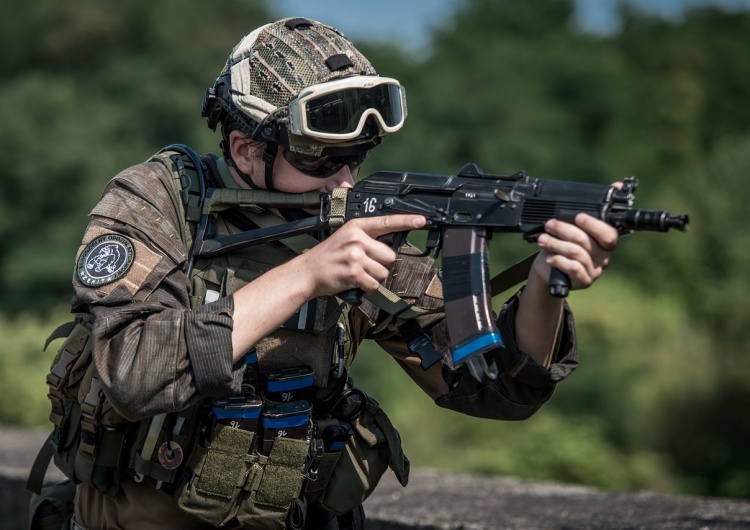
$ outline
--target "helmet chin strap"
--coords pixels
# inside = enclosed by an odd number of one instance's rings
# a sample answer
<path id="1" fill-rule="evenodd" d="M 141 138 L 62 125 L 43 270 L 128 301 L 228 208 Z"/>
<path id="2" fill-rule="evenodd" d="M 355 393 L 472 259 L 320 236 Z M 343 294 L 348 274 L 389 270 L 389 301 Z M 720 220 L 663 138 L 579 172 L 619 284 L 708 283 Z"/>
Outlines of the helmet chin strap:
<path id="1" fill-rule="evenodd" d="M 265 182 L 266 188 L 270 191 L 275 191 L 273 184 L 273 170 L 275 161 L 278 151 L 278 144 L 274 142 L 267 142 L 263 157 L 262 156 L 265 166 Z"/>
<path id="2" fill-rule="evenodd" d="M 262 158 L 265 166 L 265 185 L 267 190 L 271 191 L 275 191 L 273 184 L 273 170 L 278 150 L 278 144 L 271 142 L 267 142 Z M 224 157 L 235 170 L 242 180 L 252 189 L 263 189 L 253 182 L 251 176 L 239 169 L 232 157 L 226 141 L 222 139 L 220 146 Z"/>

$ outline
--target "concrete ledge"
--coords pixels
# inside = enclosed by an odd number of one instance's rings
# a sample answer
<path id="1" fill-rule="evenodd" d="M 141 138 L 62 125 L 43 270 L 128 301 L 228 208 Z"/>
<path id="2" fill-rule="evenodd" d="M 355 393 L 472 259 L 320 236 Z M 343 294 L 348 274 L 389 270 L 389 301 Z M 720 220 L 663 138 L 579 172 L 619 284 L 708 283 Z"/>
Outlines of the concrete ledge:
<path id="1" fill-rule="evenodd" d="M 551 530 L 617 530 L 652 529 L 657 530 L 750 529 L 750 501 L 657 494 L 646 492 L 610 492 L 588 487 L 555 483 L 442 472 L 420 469 L 413 470 L 409 486 L 403 489 L 388 471 L 375 493 L 365 503 L 369 530 L 462 530 L 466 529 Z M 48 434 L 47 430 L 29 430 L 0 426 L 0 528 L 21 529 L 27 527 L 27 508 L 30 495 L 24 488 L 28 470 Z M 46 474 L 49 481 L 63 479 L 62 474 L 52 465 Z"/>
<path id="2" fill-rule="evenodd" d="M 25 488 L 28 472 L 38 452 L 49 434 L 49 430 L 36 430 L 22 429 L 4 426 L 0 426 L 0 493 L 0 527 L 15 530 L 20 530 L 28 527 L 28 509 L 30 494 Z M 48 481 L 57 481 L 65 478 L 61 472 L 51 464 L 46 477 Z"/>
<path id="3" fill-rule="evenodd" d="M 556 483 L 449 473 L 421 469 L 413 471 L 409 486 L 403 489 L 389 473 L 385 476 L 375 493 L 365 504 L 369 530 L 447 530 L 451 529 L 564 530 L 644 529 L 655 530 L 750 529 L 750 501 L 657 494 L 648 492 L 610 492 L 588 487 Z"/>

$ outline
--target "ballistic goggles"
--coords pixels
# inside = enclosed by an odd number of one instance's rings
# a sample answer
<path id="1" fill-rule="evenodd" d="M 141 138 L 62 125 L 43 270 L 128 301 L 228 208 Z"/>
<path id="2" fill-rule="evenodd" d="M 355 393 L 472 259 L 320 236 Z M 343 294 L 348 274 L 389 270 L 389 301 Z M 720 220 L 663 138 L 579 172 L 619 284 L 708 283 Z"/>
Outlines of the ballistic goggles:
<path id="1" fill-rule="evenodd" d="M 325 155 L 321 156 L 304 155 L 287 149 L 283 149 L 282 154 L 286 161 L 296 169 L 310 176 L 318 178 L 328 178 L 347 165 L 353 173 L 362 164 L 369 154 L 369 150 L 357 154 L 342 156 Z"/>
<path id="2" fill-rule="evenodd" d="M 302 90 L 298 96 L 288 103 L 289 121 L 288 130 L 293 134 L 328 141 L 342 142 L 355 139 L 361 134 L 369 117 L 374 117 L 383 132 L 390 133 L 401 128 L 407 115 L 405 91 L 396 79 L 374 76 L 354 76 L 311 86 Z"/>

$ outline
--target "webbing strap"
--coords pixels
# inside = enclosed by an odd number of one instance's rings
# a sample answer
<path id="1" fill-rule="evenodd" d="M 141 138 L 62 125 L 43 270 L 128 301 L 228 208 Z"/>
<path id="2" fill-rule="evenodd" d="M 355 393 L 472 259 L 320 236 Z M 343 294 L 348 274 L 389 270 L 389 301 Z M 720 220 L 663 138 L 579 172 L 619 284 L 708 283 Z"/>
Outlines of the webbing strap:
<path id="1" fill-rule="evenodd" d="M 48 466 L 53 456 L 55 449 L 52 443 L 53 431 L 46 439 L 35 460 L 31 468 L 26 484 L 26 489 L 38 495 L 42 492 L 41 491 Z"/>
<path id="2" fill-rule="evenodd" d="M 198 177 L 198 173 L 202 168 L 195 167 L 195 165 L 190 157 L 185 157 L 181 152 L 177 157 L 168 157 L 173 161 L 176 166 L 182 192 L 182 200 L 185 207 L 185 215 L 187 219 L 192 220 L 199 219 L 201 212 L 200 195 L 190 195 L 191 188 L 200 194 L 200 178 L 196 178 L 197 182 L 192 177 Z"/>
<path id="3" fill-rule="evenodd" d="M 397 315 L 398 320 L 407 320 L 419 316 L 443 311 L 444 305 L 430 310 L 418 308 L 407 303 L 397 295 L 381 285 L 376 292 L 364 296 L 364 298 L 391 315 Z M 538 253 L 536 252 L 502 271 L 490 280 L 491 293 L 493 297 L 500 294 L 525 280 Z"/>
<path id="4" fill-rule="evenodd" d="M 334 189 L 331 194 L 330 201 L 329 224 L 332 229 L 336 229 L 343 225 L 346 219 L 345 215 L 346 213 L 346 205 L 349 189 L 340 187 Z"/>
<path id="5" fill-rule="evenodd" d="M 397 315 L 399 320 L 408 320 L 416 317 L 441 311 L 443 307 L 429 310 L 420 308 L 413 306 L 385 287 L 380 285 L 376 291 L 370 294 L 366 294 L 362 297 L 370 302 L 390 315 Z"/>
<path id="6" fill-rule="evenodd" d="M 319 208 L 321 203 L 321 192 L 312 192 L 301 194 L 292 194 L 263 190 L 257 190 L 230 188 L 213 188 L 210 195 L 204 200 L 202 214 L 206 215 L 237 207 L 244 207 L 259 206 L 265 208 Z"/>
<path id="7" fill-rule="evenodd" d="M 81 324 L 88 327 L 90 330 L 90 324 L 93 318 L 89 313 L 76 313 L 74 320 L 63 324 L 57 327 L 50 335 L 45 342 L 43 351 L 46 351 L 46 349 L 52 341 L 61 338 L 65 338 L 71 335 L 77 324 Z"/>
<path id="8" fill-rule="evenodd" d="M 498 295 L 510 288 L 524 281 L 527 277 L 534 260 L 539 252 L 535 252 L 518 262 L 502 271 L 492 278 L 490 282 L 491 292 L 493 297 Z"/>
<path id="9" fill-rule="evenodd" d="M 50 335 L 45 342 L 43 349 L 45 351 L 51 342 L 59 338 L 68 337 L 76 326 L 77 322 L 74 320 L 63 324 L 57 327 Z"/>
<path id="10" fill-rule="evenodd" d="M 81 425 L 82 433 L 79 447 L 81 451 L 93 455 L 95 451 L 97 442 L 97 436 L 99 428 L 99 421 L 102 405 L 105 399 L 102 382 L 97 376 L 91 377 L 91 386 L 81 406 Z"/>
<path id="11" fill-rule="evenodd" d="M 306 234 L 299 235 L 286 238 L 279 240 L 286 246 L 298 254 L 302 253 L 317 245 L 318 241 L 310 235 Z M 261 212 L 249 210 L 243 210 L 243 213 L 255 223 L 258 227 L 263 228 L 275 226 L 283 222 L 278 216 L 266 210 Z"/>

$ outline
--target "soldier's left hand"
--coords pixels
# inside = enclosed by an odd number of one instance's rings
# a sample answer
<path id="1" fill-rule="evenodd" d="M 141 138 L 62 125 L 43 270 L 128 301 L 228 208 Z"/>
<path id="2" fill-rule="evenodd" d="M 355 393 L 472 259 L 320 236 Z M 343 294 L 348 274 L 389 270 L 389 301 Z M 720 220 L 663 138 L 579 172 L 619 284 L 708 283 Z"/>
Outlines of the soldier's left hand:
<path id="1" fill-rule="evenodd" d="M 555 267 L 567 274 L 571 281 L 571 289 L 584 289 L 590 287 L 609 265 L 612 253 L 616 248 L 618 240 L 618 230 L 606 222 L 582 213 L 577 215 L 573 223 L 552 219 L 545 224 L 545 233 L 539 236 L 537 243 L 541 250 L 540 256 L 535 261 L 533 271 L 546 281 L 548 281 L 551 268 Z"/>

